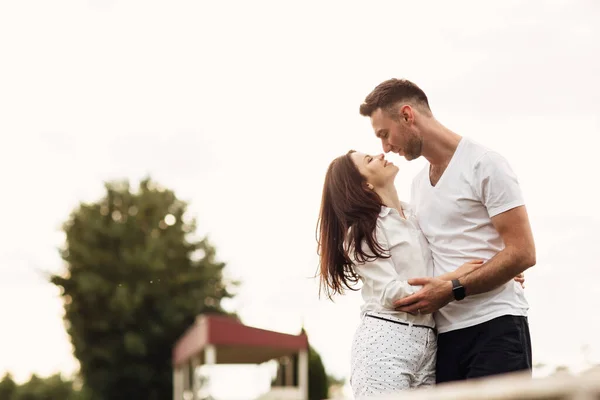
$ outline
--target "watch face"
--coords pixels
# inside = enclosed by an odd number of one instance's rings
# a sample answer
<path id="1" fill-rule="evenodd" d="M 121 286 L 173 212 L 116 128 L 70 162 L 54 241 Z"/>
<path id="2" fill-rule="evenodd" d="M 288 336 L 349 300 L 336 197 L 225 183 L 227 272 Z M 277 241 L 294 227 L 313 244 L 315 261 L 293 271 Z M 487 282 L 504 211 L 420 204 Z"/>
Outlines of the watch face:
<path id="1" fill-rule="evenodd" d="M 455 300 L 461 300 L 465 298 L 465 288 L 462 286 L 455 286 L 453 289 L 453 293 Z"/>

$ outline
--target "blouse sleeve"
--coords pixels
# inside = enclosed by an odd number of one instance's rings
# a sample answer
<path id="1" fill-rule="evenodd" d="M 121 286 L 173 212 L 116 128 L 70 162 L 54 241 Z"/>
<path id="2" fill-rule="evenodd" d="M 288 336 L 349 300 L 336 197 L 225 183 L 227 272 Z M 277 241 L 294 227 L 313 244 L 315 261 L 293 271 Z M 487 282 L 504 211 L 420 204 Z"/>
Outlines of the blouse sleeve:
<path id="1" fill-rule="evenodd" d="M 370 285 L 373 295 L 378 299 L 380 304 L 385 308 L 390 309 L 394 309 L 394 301 L 412 294 L 416 292 L 421 287 L 409 285 L 407 280 L 401 280 L 396 272 L 393 259 L 379 257 L 372 261 L 368 261 L 364 263 L 355 263 L 356 271 L 363 281 L 363 285 Z M 378 222 L 376 232 L 376 238 L 382 248 L 387 252 L 389 246 L 383 229 Z M 363 242 L 363 251 L 367 254 L 372 254 L 366 242 Z"/>

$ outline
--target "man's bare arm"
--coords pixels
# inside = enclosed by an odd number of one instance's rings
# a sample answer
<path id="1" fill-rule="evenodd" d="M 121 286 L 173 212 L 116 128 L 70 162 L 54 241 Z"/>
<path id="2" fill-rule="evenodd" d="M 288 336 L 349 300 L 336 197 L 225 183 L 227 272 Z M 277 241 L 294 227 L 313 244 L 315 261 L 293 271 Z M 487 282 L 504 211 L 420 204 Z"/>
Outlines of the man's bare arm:
<path id="1" fill-rule="evenodd" d="M 504 242 L 505 248 L 482 266 L 469 274 L 460 278 L 461 284 L 465 287 L 467 296 L 486 292 L 498 287 L 512 279 L 519 274 L 535 264 L 536 259 L 534 242 L 525 206 L 521 206 L 494 216 L 491 220 Z M 412 285 L 423 285 L 422 289 L 416 293 L 396 301 L 395 305 L 397 310 L 412 313 L 433 313 L 453 300 L 451 282 L 436 278 L 412 278 L 408 283 Z"/>
<path id="2" fill-rule="evenodd" d="M 536 263 L 536 254 L 534 241 L 525 205 L 521 206 L 497 215 L 491 218 L 492 223 L 502 238 L 505 248 L 481 267 L 468 274 L 460 279 L 461 284 L 465 287 L 467 296 L 487 292 L 496 288 L 509 281 Z"/>

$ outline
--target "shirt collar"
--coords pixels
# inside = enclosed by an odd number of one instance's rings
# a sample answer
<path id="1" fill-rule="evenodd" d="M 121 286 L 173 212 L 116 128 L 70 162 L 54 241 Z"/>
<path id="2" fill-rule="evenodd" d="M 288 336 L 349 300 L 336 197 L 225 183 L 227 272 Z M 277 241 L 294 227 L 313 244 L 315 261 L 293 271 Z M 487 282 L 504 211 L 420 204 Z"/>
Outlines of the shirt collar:
<path id="1" fill-rule="evenodd" d="M 381 208 L 379 215 L 382 218 L 388 215 L 391 212 L 395 212 L 393 213 L 399 214 L 398 211 L 392 208 L 382 205 Z M 409 204 L 402 201 L 400 201 L 402 209 L 405 211 L 405 214 L 412 214 L 412 208 Z"/>
<path id="2" fill-rule="evenodd" d="M 382 205 L 379 213 L 379 217 L 383 218 L 384 217 L 388 215 L 392 209 L 386 206 Z"/>

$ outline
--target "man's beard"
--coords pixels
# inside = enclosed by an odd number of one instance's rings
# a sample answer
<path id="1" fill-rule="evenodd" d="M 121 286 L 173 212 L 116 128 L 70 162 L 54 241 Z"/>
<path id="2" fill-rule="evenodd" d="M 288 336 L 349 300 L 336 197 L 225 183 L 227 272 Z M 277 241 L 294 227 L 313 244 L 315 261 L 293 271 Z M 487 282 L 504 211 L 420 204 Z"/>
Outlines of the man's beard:
<path id="1" fill-rule="evenodd" d="M 409 161 L 416 159 L 420 157 L 422 153 L 422 139 L 417 137 L 412 137 L 410 141 L 408 142 L 404 152 L 404 157 Z"/>

